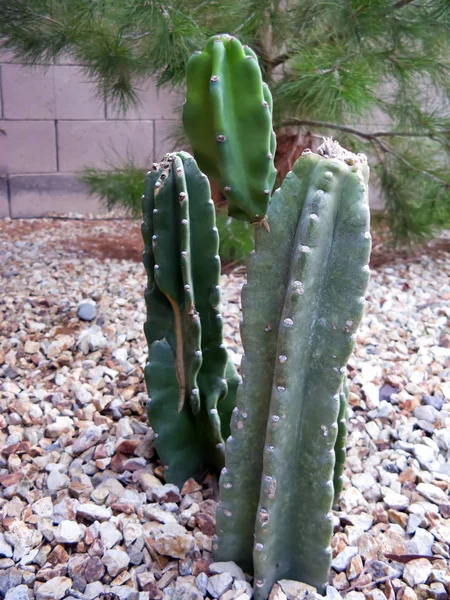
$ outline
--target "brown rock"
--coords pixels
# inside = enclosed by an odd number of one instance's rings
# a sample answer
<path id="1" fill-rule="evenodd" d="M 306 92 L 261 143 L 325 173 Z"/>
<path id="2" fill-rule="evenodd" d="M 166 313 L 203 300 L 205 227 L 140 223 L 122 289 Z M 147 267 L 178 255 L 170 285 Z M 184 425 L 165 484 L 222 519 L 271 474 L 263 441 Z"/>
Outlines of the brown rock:
<path id="1" fill-rule="evenodd" d="M 47 558 L 47 562 L 49 562 L 53 567 L 60 564 L 67 563 L 69 556 L 65 549 L 62 545 L 57 545 L 49 555 Z"/>
<path id="2" fill-rule="evenodd" d="M 136 449 L 139 445 L 141 443 L 141 439 L 122 439 L 124 440 L 119 440 L 117 444 L 115 449 L 116 453 L 122 453 L 126 455 L 133 455 Z"/>
<path id="3" fill-rule="evenodd" d="M 88 583 L 101 580 L 105 572 L 105 568 L 102 562 L 99 557 L 94 556 L 90 558 L 86 561 L 84 572 L 84 577 Z"/>
<path id="4" fill-rule="evenodd" d="M 0 483 L 4 488 L 17 484 L 22 480 L 23 474 L 21 471 L 17 471 L 17 472 L 4 475 L 0 477 Z"/>
<path id="5" fill-rule="evenodd" d="M 200 491 L 201 493 L 202 488 L 200 484 L 199 484 L 192 478 L 191 478 L 186 481 L 181 490 L 181 494 L 184 495 L 189 494 Z"/>
<path id="6" fill-rule="evenodd" d="M 348 580 L 351 581 L 360 575 L 363 569 L 363 563 L 360 555 L 358 554 L 352 558 L 346 572 Z"/>
<path id="7" fill-rule="evenodd" d="M 406 467 L 399 475 L 398 480 L 401 484 L 408 483 L 415 483 L 417 479 L 417 475 L 415 470 L 410 467 Z"/>
<path id="8" fill-rule="evenodd" d="M 394 523 L 399 525 L 403 528 L 406 529 L 406 528 L 408 521 L 408 515 L 405 513 L 394 509 L 390 509 L 389 508 L 388 513 L 389 522 Z"/>
<path id="9" fill-rule="evenodd" d="M 216 526 L 215 517 L 207 513 L 200 512 L 196 514 L 196 521 L 199 528 L 203 534 L 210 536 L 214 535 L 216 530 Z"/>
<path id="10" fill-rule="evenodd" d="M 127 455 L 120 453 L 116 453 L 112 458 L 111 462 L 110 467 L 113 471 L 121 473 L 124 469 L 124 464 L 128 457 Z"/>
<path id="11" fill-rule="evenodd" d="M 71 497 L 76 498 L 85 497 L 89 497 L 93 490 L 93 486 L 90 482 L 89 484 L 83 482 L 77 481 L 71 481 L 68 488 L 69 493 Z"/>

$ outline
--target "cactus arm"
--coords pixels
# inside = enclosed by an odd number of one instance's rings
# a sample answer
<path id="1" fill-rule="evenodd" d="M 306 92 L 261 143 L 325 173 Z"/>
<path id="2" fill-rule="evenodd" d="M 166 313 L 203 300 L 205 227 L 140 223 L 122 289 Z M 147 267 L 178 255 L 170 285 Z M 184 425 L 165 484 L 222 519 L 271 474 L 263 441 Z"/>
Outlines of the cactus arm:
<path id="1" fill-rule="evenodd" d="M 341 388 L 339 392 L 339 401 L 338 428 L 335 449 L 335 462 L 333 482 L 334 490 L 334 497 L 333 504 L 337 505 L 339 501 L 339 497 L 343 487 L 343 477 L 346 455 L 347 418 L 347 411 L 349 391 L 349 385 L 347 377 L 344 376 Z"/>
<path id="2" fill-rule="evenodd" d="M 229 214 L 237 219 L 258 222 L 264 218 L 276 175 L 273 159 L 275 138 L 272 128 L 272 109 L 269 89 L 263 85 L 260 68 L 255 54 L 248 47 L 243 47 L 237 39 L 226 35 L 212 37 L 207 43 L 203 52 L 193 55 L 187 64 L 187 90 L 186 103 L 183 110 L 183 122 L 200 168 L 209 176 L 216 181 L 229 203 Z"/>
<path id="3" fill-rule="evenodd" d="M 323 151 L 326 158 L 309 154 L 299 159 L 280 190 L 274 196 L 268 215 L 272 234 L 260 230 L 255 255 L 248 267 L 249 288 L 254 274 L 258 273 L 252 292 L 255 304 L 251 306 L 243 301 L 244 322 L 243 341 L 246 353 L 250 337 L 254 347 L 264 327 L 261 311 L 264 296 L 272 291 L 267 278 L 263 276 L 265 252 L 270 245 L 283 242 L 276 228 L 275 212 L 282 205 L 283 214 L 293 204 L 297 209 L 293 233 L 287 228 L 288 248 L 285 254 L 285 264 L 274 255 L 271 264 L 276 264 L 279 273 L 277 305 L 272 310 L 275 341 L 267 355 L 251 351 L 243 365 L 244 384 L 238 394 L 238 412 L 232 420 L 232 438 L 227 444 L 227 469 L 221 479 L 222 505 L 218 512 L 218 536 L 216 554 L 222 561 L 239 552 L 237 561 L 246 569 L 253 559 L 255 575 L 255 598 L 266 598 L 273 583 L 282 578 L 301 580 L 322 589 L 330 563 L 329 545 L 332 531 L 331 509 L 333 497 L 334 446 L 336 438 L 340 387 L 344 365 L 353 347 L 353 333 L 361 318 L 363 307 L 361 302 L 368 280 L 367 264 L 370 248 L 368 225 L 367 185 L 359 167 L 351 167 L 344 160 L 360 162 L 358 157 L 337 154 L 332 146 Z M 257 405 L 254 398 L 255 388 L 262 392 L 267 385 L 262 376 L 269 369 L 269 409 L 265 398 Z M 255 523 L 255 539 L 249 534 L 251 527 L 242 528 L 241 511 L 246 511 L 248 522 Z M 257 425 L 257 431 L 252 426 L 258 410 L 266 416 Z M 247 338 L 245 333 L 245 320 L 251 328 Z M 289 189 L 297 190 L 289 202 Z M 248 555 L 250 544 L 254 541 L 254 550 Z M 261 495 L 254 501 L 255 488 Z M 258 375 L 264 388 L 259 387 Z M 251 455 L 256 453 L 260 463 Z M 242 430 L 248 438 L 243 440 Z"/>
<path id="4" fill-rule="evenodd" d="M 168 469 L 167 480 L 172 481 L 196 477 L 207 466 L 219 472 L 224 463 L 224 446 L 221 430 L 220 413 L 229 418 L 235 398 L 234 389 L 228 397 L 226 369 L 228 358 L 223 342 L 219 292 L 220 262 L 218 255 L 219 240 L 208 180 L 199 170 L 193 158 L 186 153 L 168 154 L 160 165 L 155 165 L 147 177 L 146 190 L 143 201 L 144 215 L 142 230 L 145 244 L 144 261 L 148 276 L 146 295 L 147 315 L 145 330 L 149 348 L 157 341 L 167 341 L 172 354 L 171 363 L 178 382 L 177 386 L 169 385 L 167 390 L 159 390 L 162 380 L 155 367 L 148 366 L 146 373 L 147 387 L 159 401 L 150 403 L 148 411 L 150 422 L 157 434 L 156 447 Z M 183 472 L 178 450 L 184 446 L 189 457 Z M 173 416 L 173 392 L 177 389 L 179 419 Z M 178 440 L 172 456 L 170 450 L 170 431 Z M 193 435 L 186 423 L 195 430 L 195 442 L 193 447 Z M 224 410 L 218 411 L 218 402 L 223 402 Z M 157 347 L 160 356 L 163 350 Z M 167 359 L 167 348 L 163 353 Z M 162 399 L 167 401 L 167 409 Z"/>
<path id="5" fill-rule="evenodd" d="M 202 461 L 202 450 L 194 418 L 186 403 L 181 412 L 178 411 L 178 383 L 172 350 L 166 341 L 155 341 L 150 347 L 148 362 L 145 368 L 145 376 L 149 397 L 147 410 L 150 421 L 156 433 L 158 454 L 168 469 L 167 474 L 169 480 L 181 487 L 186 480 L 186 473 L 196 473 Z"/>

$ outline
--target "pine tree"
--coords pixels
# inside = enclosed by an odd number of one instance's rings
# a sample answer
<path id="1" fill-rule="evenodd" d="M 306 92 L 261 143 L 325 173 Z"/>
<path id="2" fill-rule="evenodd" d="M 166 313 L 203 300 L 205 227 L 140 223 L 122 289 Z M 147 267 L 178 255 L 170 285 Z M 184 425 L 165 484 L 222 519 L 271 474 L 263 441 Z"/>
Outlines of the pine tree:
<path id="1" fill-rule="evenodd" d="M 390 226 L 397 239 L 418 239 L 450 224 L 450 115 L 450 6 L 447 0 L 337 0 L 333 2 L 312 0 L 100 0 L 0 0 L 0 47 L 11 50 L 16 57 L 31 63 L 47 62 L 69 51 L 97 84 L 98 93 L 124 108 L 136 101 L 136 93 L 143 79 L 156 76 L 159 85 L 182 85 L 187 59 L 194 50 L 201 49 L 210 35 L 225 31 L 237 36 L 257 51 L 265 78 L 273 91 L 276 132 L 294 128 L 303 136 L 334 135 L 351 150 L 370 155 L 371 165 L 385 196 Z M 95 189 L 111 200 L 111 195 L 102 185 L 101 174 L 89 171 Z M 363 125 L 374 121 L 374 115 L 381 115 L 388 124 L 381 132 Z M 128 171 L 125 165 L 117 178 L 118 186 Z"/>

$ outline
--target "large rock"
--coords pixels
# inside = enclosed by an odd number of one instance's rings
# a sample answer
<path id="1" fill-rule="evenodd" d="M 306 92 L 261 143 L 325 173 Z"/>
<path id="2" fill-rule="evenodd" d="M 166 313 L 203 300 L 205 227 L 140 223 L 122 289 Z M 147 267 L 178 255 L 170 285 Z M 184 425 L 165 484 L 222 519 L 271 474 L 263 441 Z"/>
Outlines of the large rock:
<path id="1" fill-rule="evenodd" d="M 39 587 L 36 593 L 36 600 L 60 600 L 65 597 L 66 591 L 72 587 L 72 580 L 66 577 L 54 577 Z"/>
<path id="2" fill-rule="evenodd" d="M 105 552 L 103 556 L 103 562 L 107 569 L 110 576 L 115 577 L 124 571 L 128 566 L 130 562 L 130 559 L 128 555 L 125 551 L 118 549 L 110 549 Z"/>
<path id="3" fill-rule="evenodd" d="M 412 560 L 406 564 L 404 569 L 403 576 L 404 581 L 412 588 L 417 585 L 426 583 L 431 573 L 432 566 L 430 562 L 426 559 L 421 558 L 421 559 Z"/>
<path id="4" fill-rule="evenodd" d="M 152 530 L 149 536 L 146 537 L 146 543 L 148 544 L 161 555 L 168 556 L 173 558 L 184 559 L 187 553 L 193 549 L 194 543 L 194 538 L 186 532 L 186 528 L 174 523 L 168 523 Z"/>
<path id="5" fill-rule="evenodd" d="M 61 544 L 72 544 L 77 543 L 83 539 L 84 535 L 84 529 L 75 521 L 64 520 L 54 529 L 54 538 L 56 543 Z"/>

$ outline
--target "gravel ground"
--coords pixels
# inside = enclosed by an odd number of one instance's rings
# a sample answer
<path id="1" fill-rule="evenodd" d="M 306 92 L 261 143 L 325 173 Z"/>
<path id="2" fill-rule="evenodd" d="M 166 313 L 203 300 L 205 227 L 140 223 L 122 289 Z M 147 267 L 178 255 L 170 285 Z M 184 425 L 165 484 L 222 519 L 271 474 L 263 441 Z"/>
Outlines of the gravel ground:
<path id="1" fill-rule="evenodd" d="M 146 394 L 142 376 L 146 355 L 144 336 L 143 267 L 132 258 L 120 254 L 121 240 L 131 235 L 129 222 L 15 221 L 0 221 L 2 292 L 0 311 L 0 594 L 8 600 L 58 600 L 64 597 L 83 599 L 178 600 L 250 600 L 250 581 L 234 563 L 212 564 L 211 542 L 215 524 L 215 504 L 208 481 L 202 487 L 190 479 L 181 490 L 163 481 L 163 469 L 155 456 L 152 433 L 145 418 Z M 450 252 L 439 250 L 374 270 L 367 297 L 367 312 L 358 336 L 357 350 L 349 363 L 351 412 L 345 487 L 334 523 L 333 564 L 327 596 L 333 600 L 405 600 L 449 598 L 450 583 Z M 239 271 L 222 277 L 225 333 L 235 363 L 240 363 L 239 293 L 244 277 Z M 315 592 L 295 582 L 281 581 L 272 591 L 271 600 L 298 600 Z M 92 239 L 115 243 L 122 260 L 111 259 Z"/>

